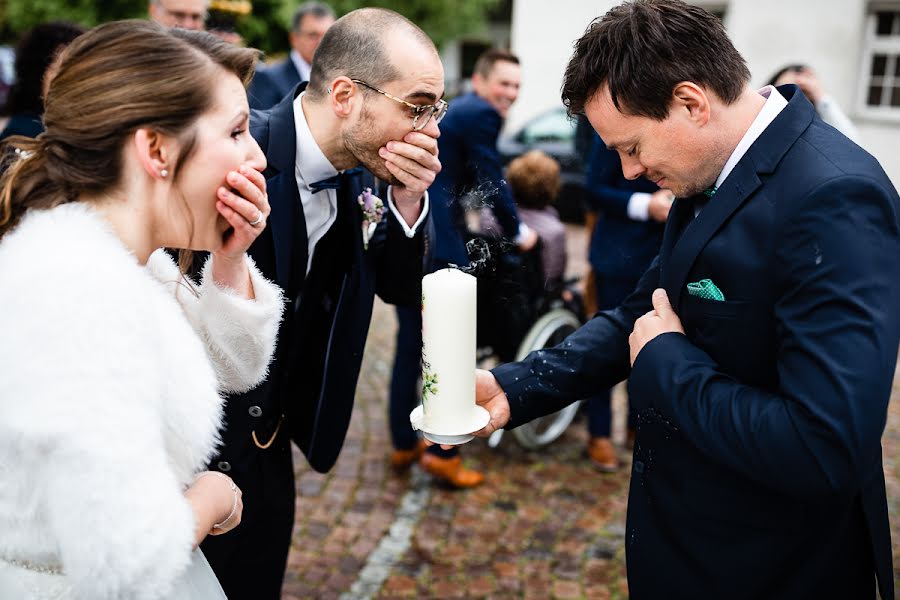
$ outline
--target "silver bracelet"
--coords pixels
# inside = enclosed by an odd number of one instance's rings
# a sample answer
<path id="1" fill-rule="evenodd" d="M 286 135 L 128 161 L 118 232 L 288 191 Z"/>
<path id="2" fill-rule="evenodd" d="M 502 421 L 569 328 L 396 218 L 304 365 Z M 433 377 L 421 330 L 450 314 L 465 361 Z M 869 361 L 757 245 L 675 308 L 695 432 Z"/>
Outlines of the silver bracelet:
<path id="1" fill-rule="evenodd" d="M 221 522 L 217 524 L 213 524 L 213 529 L 222 529 L 234 516 L 237 509 L 237 487 L 233 480 L 225 474 L 215 471 L 207 471 L 198 475 L 195 479 L 195 483 L 204 476 L 211 475 L 217 476 L 225 479 L 229 482 L 230 488 L 233 494 L 233 501 L 232 508 L 228 516 Z"/>

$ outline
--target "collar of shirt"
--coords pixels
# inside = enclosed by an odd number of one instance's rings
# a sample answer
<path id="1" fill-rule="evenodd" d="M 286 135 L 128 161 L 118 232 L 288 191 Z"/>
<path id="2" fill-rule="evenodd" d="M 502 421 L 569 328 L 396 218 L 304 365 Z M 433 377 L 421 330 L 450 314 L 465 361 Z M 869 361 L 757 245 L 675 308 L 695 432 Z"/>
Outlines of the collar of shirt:
<path id="1" fill-rule="evenodd" d="M 300 81 L 308 81 L 310 76 L 311 69 L 311 65 L 302 58 L 296 50 L 291 50 L 289 54 L 290 58 L 300 77 Z"/>
<path id="2" fill-rule="evenodd" d="M 750 147 L 763 132 L 787 105 L 786 99 L 772 86 L 768 85 L 756 92 L 767 99 L 762 108 L 744 135 L 727 161 L 715 184 L 718 189 Z"/>

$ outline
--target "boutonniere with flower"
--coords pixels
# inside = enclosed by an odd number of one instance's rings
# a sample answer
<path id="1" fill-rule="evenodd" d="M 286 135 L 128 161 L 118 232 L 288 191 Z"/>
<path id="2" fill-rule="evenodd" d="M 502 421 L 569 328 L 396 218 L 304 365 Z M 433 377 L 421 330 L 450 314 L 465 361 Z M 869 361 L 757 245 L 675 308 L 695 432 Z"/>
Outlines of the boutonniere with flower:
<path id="1" fill-rule="evenodd" d="M 368 250 L 368 244 L 378 224 L 381 220 L 385 210 L 384 202 L 372 193 L 372 189 L 367 187 L 358 197 L 358 203 L 363 214 L 362 229 L 362 236 L 365 250 Z"/>

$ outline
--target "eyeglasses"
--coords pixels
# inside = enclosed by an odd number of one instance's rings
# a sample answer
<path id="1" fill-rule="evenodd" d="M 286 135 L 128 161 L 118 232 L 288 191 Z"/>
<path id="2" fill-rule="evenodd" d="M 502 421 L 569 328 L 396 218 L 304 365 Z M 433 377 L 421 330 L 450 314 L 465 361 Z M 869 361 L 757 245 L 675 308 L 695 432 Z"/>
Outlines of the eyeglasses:
<path id="1" fill-rule="evenodd" d="M 414 111 L 413 124 L 413 131 L 419 131 L 424 129 L 433 117 L 436 124 L 440 123 L 447 111 L 449 104 L 441 98 L 435 105 L 417 105 L 394 96 L 363 81 L 356 79 L 350 79 L 355 83 L 366 87 L 408 107 Z"/>

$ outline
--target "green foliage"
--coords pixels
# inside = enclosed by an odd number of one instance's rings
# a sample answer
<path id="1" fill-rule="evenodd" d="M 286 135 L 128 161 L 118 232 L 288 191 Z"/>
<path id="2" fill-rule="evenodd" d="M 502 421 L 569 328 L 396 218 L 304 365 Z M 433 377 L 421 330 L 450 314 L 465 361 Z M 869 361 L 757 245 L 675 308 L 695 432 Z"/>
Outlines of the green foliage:
<path id="1" fill-rule="evenodd" d="M 100 2 L 93 0 L 6 0 L 2 16 L 3 28 L 13 32 L 20 33 L 40 23 L 48 21 L 71 21 L 88 27 L 111 20 L 147 17 L 147 2 L 128 0 L 104 0 Z"/>
<path id="2" fill-rule="evenodd" d="M 355 9 L 366 6 L 387 8 L 402 14 L 423 29 L 432 39 L 439 48 L 447 41 L 463 35 L 481 33 L 485 28 L 488 13 L 500 4 L 500 0 L 456 0 L 452 1 L 440 0 L 334 0 L 331 4 L 340 15 Z"/>
<path id="3" fill-rule="evenodd" d="M 362 6 L 377 6 L 397 11 L 421 27 L 434 41 L 438 47 L 457 36 L 483 33 L 489 12 L 500 4 L 499 0 L 341 0 L 332 0 L 331 4 L 339 16 Z M 8 37 L 13 37 L 39 23 L 51 20 L 68 20 L 88 27 L 107 21 L 128 18 L 143 18 L 147 16 L 148 0 L 0 0 L 0 30 Z M 289 48 L 287 37 L 291 17 L 300 0 L 253 0 L 253 13 L 238 20 L 237 28 L 247 45 L 258 48 L 270 55 L 286 53 Z"/>

